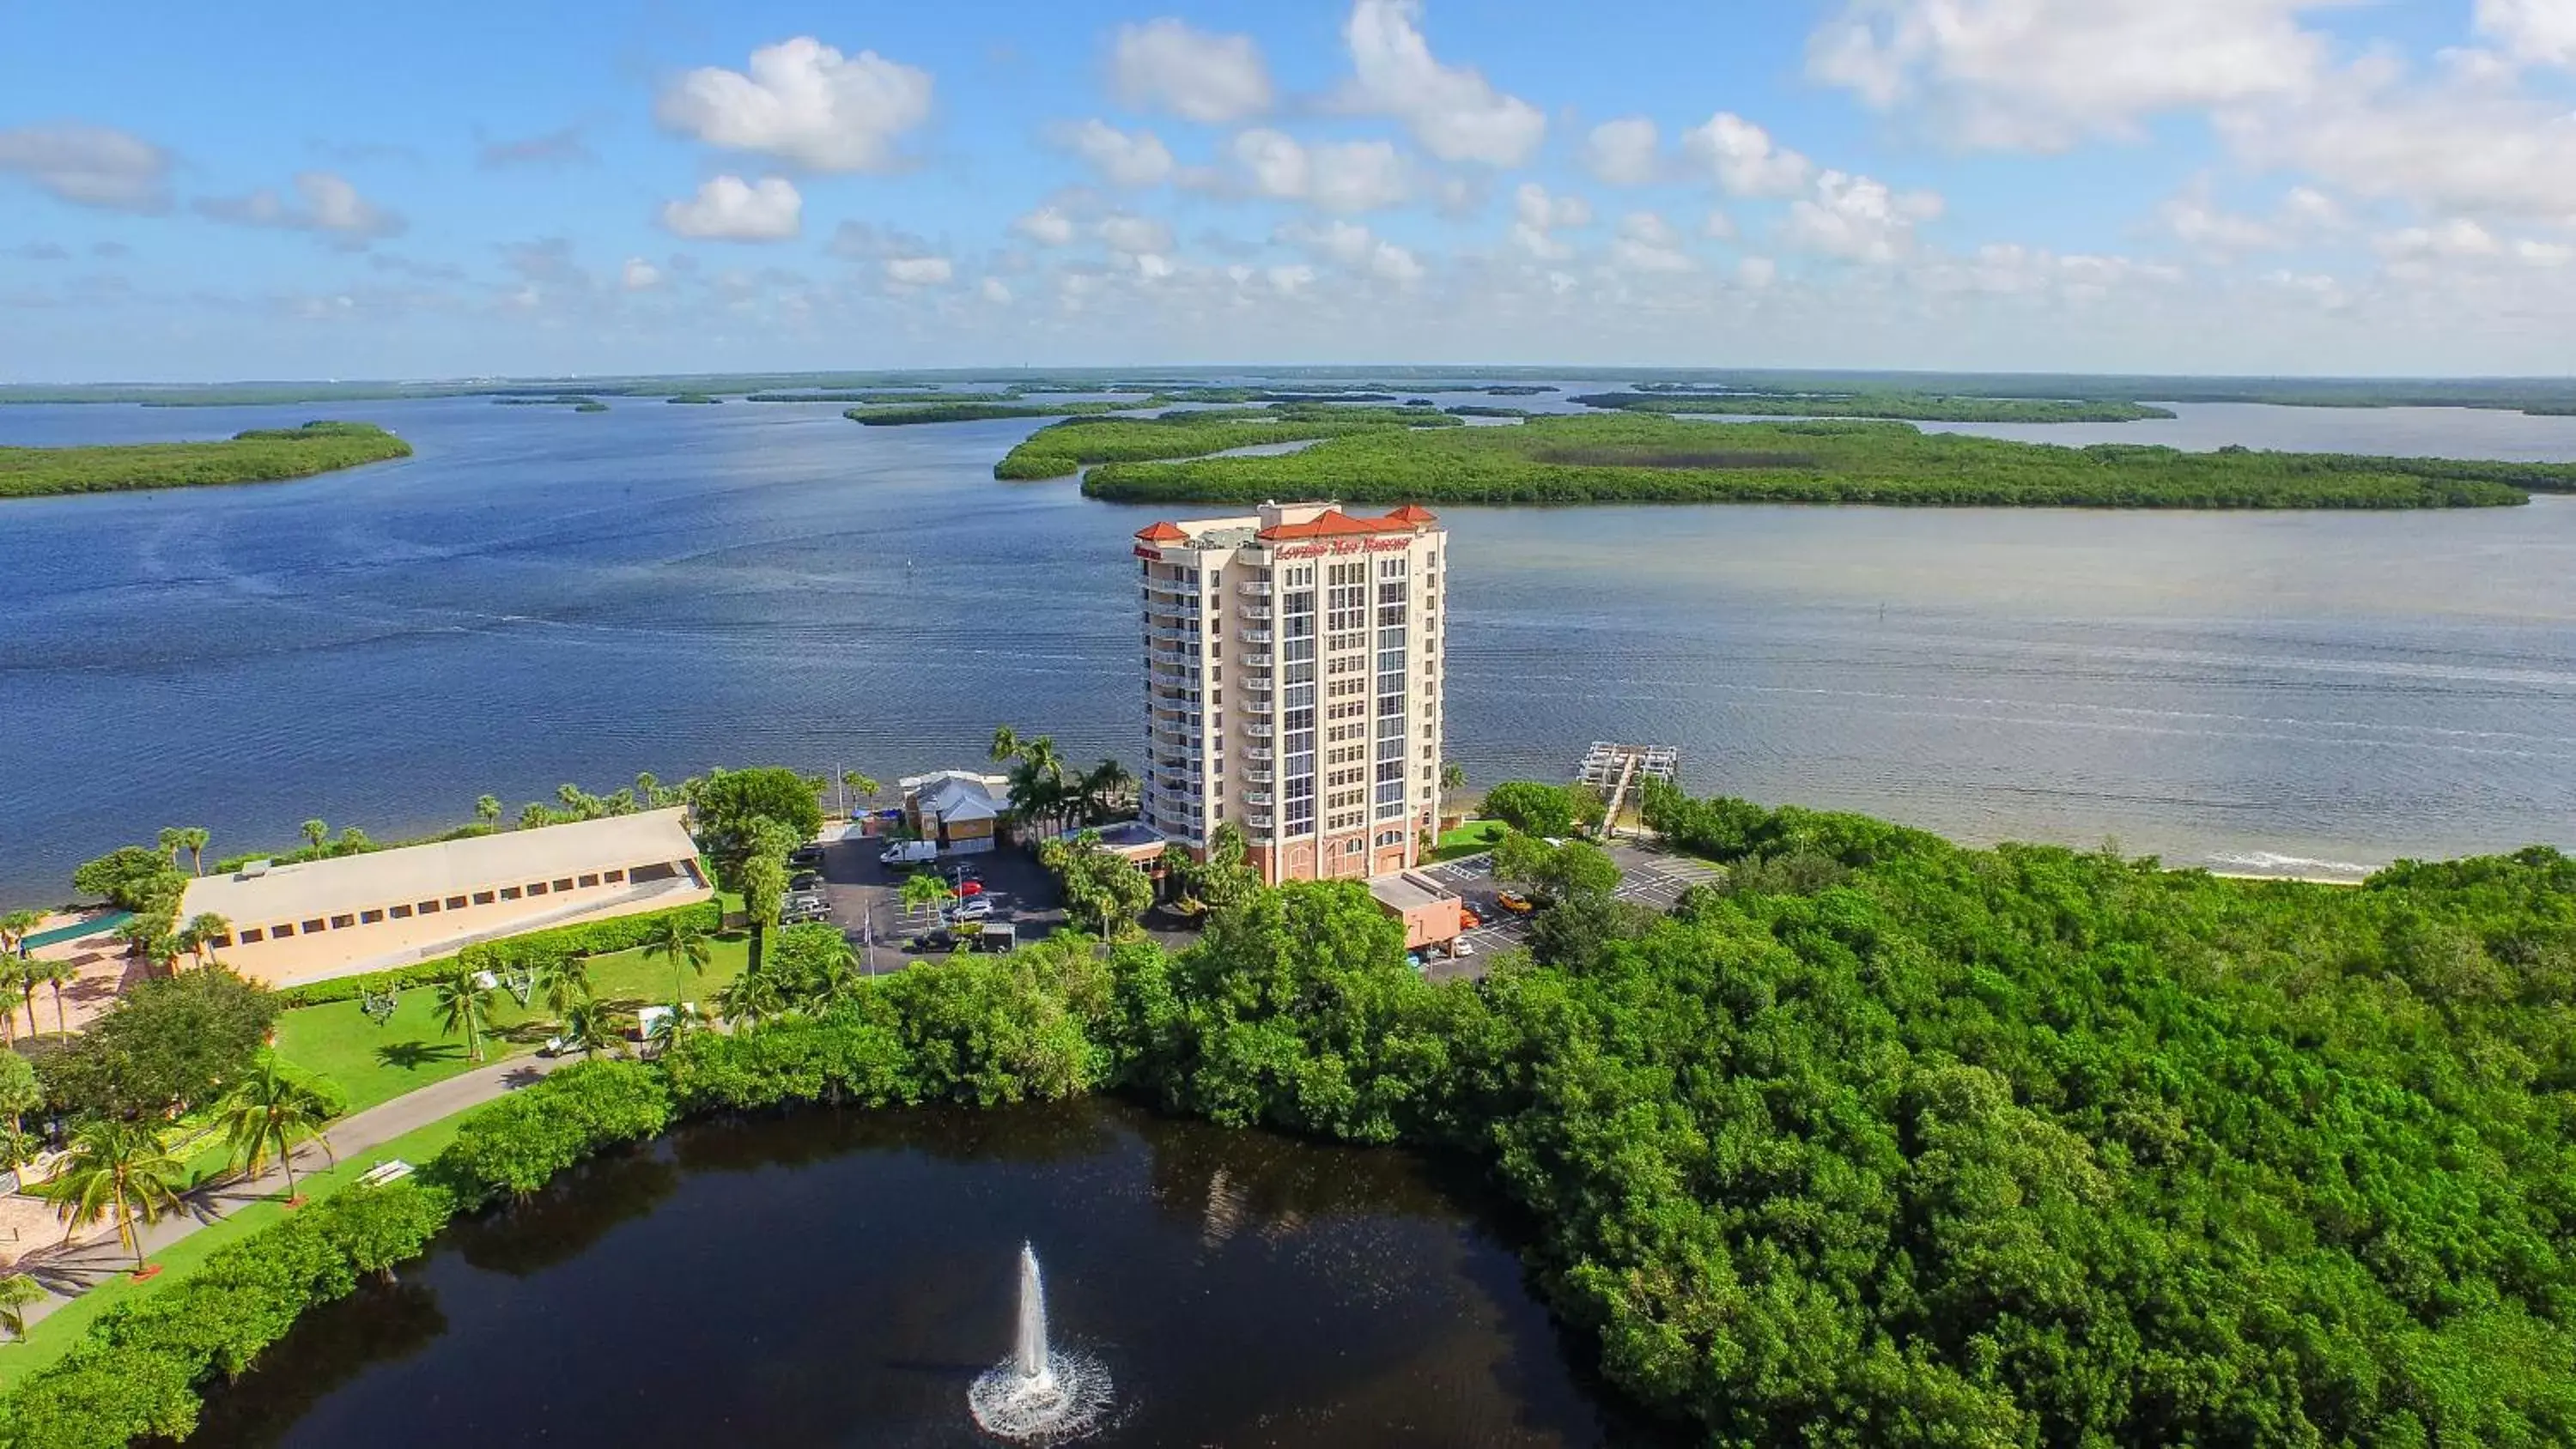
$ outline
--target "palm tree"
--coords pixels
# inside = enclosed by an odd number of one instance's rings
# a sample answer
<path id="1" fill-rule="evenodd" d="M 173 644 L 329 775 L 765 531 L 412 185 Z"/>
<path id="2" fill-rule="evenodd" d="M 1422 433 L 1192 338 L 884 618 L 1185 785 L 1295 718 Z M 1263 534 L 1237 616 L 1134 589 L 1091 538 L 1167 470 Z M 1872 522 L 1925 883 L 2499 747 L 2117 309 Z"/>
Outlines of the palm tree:
<path id="1" fill-rule="evenodd" d="M 674 998 L 653 1024 L 648 1040 L 660 1043 L 665 1050 L 685 1033 L 700 1024 L 693 1004 Z"/>
<path id="2" fill-rule="evenodd" d="M 321 1125 L 335 1114 L 332 1103 L 308 1081 L 286 1069 L 273 1054 L 266 1054 L 218 1107 L 217 1125 L 225 1134 L 233 1157 L 251 1180 L 258 1178 L 273 1151 L 285 1175 L 288 1200 L 295 1200 L 292 1149 L 298 1141 L 308 1138 L 320 1140 L 335 1164 L 336 1159 Z"/>
<path id="3" fill-rule="evenodd" d="M 1011 725 L 1004 724 L 996 727 L 989 752 L 989 758 L 997 764 L 1018 758 L 1023 748 L 1016 731 Z"/>
<path id="4" fill-rule="evenodd" d="M 11 954 L 23 950 L 24 939 L 33 934 L 43 919 L 42 914 L 34 910 L 20 909 L 0 916 L 0 955 Z"/>
<path id="5" fill-rule="evenodd" d="M 0 1329 L 5 1329 L 12 1339 L 23 1340 L 26 1330 L 24 1310 L 47 1297 L 46 1291 L 35 1279 L 25 1273 L 16 1273 L 0 1279 Z"/>
<path id="6" fill-rule="evenodd" d="M 820 973 L 806 984 L 807 992 L 804 1006 L 820 1013 L 857 995 L 865 976 L 856 951 L 843 936 L 826 948 L 819 963 Z"/>
<path id="7" fill-rule="evenodd" d="M 719 1008 L 725 1018 L 748 1025 L 755 1025 L 786 1010 L 787 1002 L 777 972 L 772 969 L 747 970 L 721 990 L 717 999 Z"/>
<path id="8" fill-rule="evenodd" d="M 902 888 L 901 901 L 906 908 L 930 906 L 943 909 L 956 894 L 951 884 L 936 871 L 922 871 L 909 877 Z"/>
<path id="9" fill-rule="evenodd" d="M 564 1045 L 579 1049 L 586 1058 L 594 1058 L 600 1051 L 612 1049 L 614 1039 L 607 1008 L 595 998 L 585 995 L 574 999 L 561 1009 L 559 1036 Z"/>
<path id="10" fill-rule="evenodd" d="M 1098 824 L 1107 819 L 1113 801 L 1137 784 L 1135 776 L 1115 758 L 1104 757 L 1094 768 L 1080 777 L 1079 791 L 1085 823 Z"/>
<path id="11" fill-rule="evenodd" d="M 39 1032 L 35 1005 L 39 988 L 44 979 L 44 972 L 32 961 L 15 962 L 15 970 L 11 978 L 11 984 L 14 990 L 22 995 L 29 1022 L 29 1035 L 32 1040 Z"/>
<path id="12" fill-rule="evenodd" d="M 1467 775 L 1462 765 L 1454 761 L 1445 761 L 1438 780 L 1442 799 L 1441 812 L 1444 817 L 1449 816 L 1449 800 L 1467 787 Z"/>
<path id="13" fill-rule="evenodd" d="M 173 870 L 180 868 L 180 857 L 187 845 L 187 833 L 183 827 L 165 827 L 160 830 L 158 837 L 159 848 L 170 856 Z"/>
<path id="14" fill-rule="evenodd" d="M 594 994 L 587 959 L 576 955 L 548 955 L 536 969 L 535 980 L 551 1010 L 561 1022 L 575 1003 L 588 998 Z"/>
<path id="15" fill-rule="evenodd" d="M 74 1230 L 113 1214 L 120 1244 L 134 1252 L 137 1273 L 145 1267 L 143 1246 L 135 1218 L 147 1226 L 179 1202 L 176 1183 L 185 1169 L 183 1163 L 167 1151 L 156 1132 L 143 1125 L 112 1118 L 93 1118 L 83 1123 L 72 1135 L 64 1168 L 43 1190 L 66 1225 L 66 1243 Z"/>
<path id="16" fill-rule="evenodd" d="M 68 1036 L 67 1018 L 63 998 L 63 987 L 77 976 L 76 970 L 68 962 L 47 962 L 41 964 L 45 981 L 51 988 L 57 1007 L 58 1033 Z"/>
<path id="17" fill-rule="evenodd" d="M 20 974 L 30 971 L 34 965 L 31 961 L 13 956 L 0 960 L 0 988 L 11 986 Z M 14 1048 L 16 1039 L 14 1011 L 0 1012 L 0 1043 Z"/>
<path id="18" fill-rule="evenodd" d="M 842 770 L 840 777 L 840 783 L 849 800 L 861 804 L 873 799 L 881 792 L 882 784 L 876 778 L 855 770 Z"/>
<path id="19" fill-rule="evenodd" d="M 300 827 L 311 849 L 317 853 L 321 850 L 329 834 L 327 825 L 322 819 L 307 819 Z"/>
<path id="20" fill-rule="evenodd" d="M 674 998 L 683 990 L 685 971 L 703 975 L 711 959 L 709 932 L 692 914 L 676 913 L 657 921 L 643 948 L 645 959 L 669 959 L 674 971 Z"/>
<path id="21" fill-rule="evenodd" d="M 203 827 L 189 827 L 182 832 L 185 845 L 191 854 L 194 874 L 204 876 L 203 852 L 212 840 L 209 830 Z"/>
<path id="22" fill-rule="evenodd" d="M 502 803 L 496 796 L 485 794 L 478 798 L 475 808 L 476 817 L 480 823 L 488 827 L 496 827 L 504 808 Z"/>
<path id="23" fill-rule="evenodd" d="M 201 969 L 206 963 L 208 953 L 214 941 L 230 937 L 233 923 L 219 913 L 202 912 L 188 920 L 180 935 L 185 945 L 195 956 Z"/>
<path id="24" fill-rule="evenodd" d="M 482 1062 L 481 1036 L 491 1028 L 492 990 L 479 984 L 477 969 L 461 956 L 448 976 L 437 983 L 435 1000 L 444 1033 L 464 1035 L 470 1062 Z"/>
<path id="25" fill-rule="evenodd" d="M 657 776 L 652 771 L 638 773 L 633 790 L 633 797 L 640 807 L 646 809 L 662 808 L 663 802 L 663 790 Z"/>
<path id="26" fill-rule="evenodd" d="M 555 823 L 556 813 L 540 802 L 530 802 L 522 811 L 517 821 L 517 828 L 523 830 L 539 828 Z"/>

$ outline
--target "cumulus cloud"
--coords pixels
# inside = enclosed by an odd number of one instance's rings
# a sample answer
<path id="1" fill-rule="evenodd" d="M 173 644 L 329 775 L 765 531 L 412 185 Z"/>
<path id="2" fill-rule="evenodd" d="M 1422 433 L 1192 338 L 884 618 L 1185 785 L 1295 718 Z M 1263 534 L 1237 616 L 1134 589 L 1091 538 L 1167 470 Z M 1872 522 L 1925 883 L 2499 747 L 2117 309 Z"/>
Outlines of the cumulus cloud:
<path id="1" fill-rule="evenodd" d="M 999 278 L 986 277 L 981 280 L 979 291 L 984 300 L 995 305 L 1009 305 L 1013 300 L 1013 294 L 1008 285 Z"/>
<path id="2" fill-rule="evenodd" d="M 664 281 L 662 273 L 643 257 L 635 256 L 627 259 L 623 265 L 620 278 L 621 286 L 628 291 L 647 291 L 659 287 Z"/>
<path id="3" fill-rule="evenodd" d="M 2367 62 L 2335 76 L 2294 102 L 2221 112 L 2217 125 L 2239 158 L 2253 165 L 2297 170 L 2358 197 L 2403 200 L 2436 214 L 2493 213 L 2563 220 L 2576 216 L 2576 113 L 2468 66 L 2419 83 L 2393 63 Z"/>
<path id="4" fill-rule="evenodd" d="M 1758 290 L 1770 287 L 1777 279 L 1778 271 L 1776 262 L 1769 258 L 1758 256 L 1750 256 L 1742 259 L 1737 266 L 1737 277 L 1745 286 Z"/>
<path id="5" fill-rule="evenodd" d="M 1778 146 L 1764 128 L 1730 112 L 1718 112 L 1704 124 L 1684 134 L 1682 145 L 1685 153 L 1707 168 L 1726 193 L 1748 197 L 1784 197 L 1802 190 L 1814 168 L 1803 154 Z"/>
<path id="6" fill-rule="evenodd" d="M 1877 264 L 1893 262 L 1912 248 L 1916 223 L 1937 217 L 1943 208 L 1940 198 L 1927 192 L 1899 194 L 1872 178 L 1828 170 L 1819 176 L 1812 195 L 1792 202 L 1784 230 L 1784 237 L 1797 247 L 1850 261 Z"/>
<path id="7" fill-rule="evenodd" d="M 1113 251 L 1130 254 L 1157 254 L 1170 252 L 1173 245 L 1173 235 L 1169 225 L 1157 219 L 1130 214 L 1118 214 L 1102 219 L 1094 230 L 1103 244 Z"/>
<path id="8" fill-rule="evenodd" d="M 1706 239 L 1720 241 L 1733 241 L 1739 234 L 1739 229 L 1731 216 L 1722 209 L 1712 209 L 1706 215 L 1700 228 L 1700 234 Z"/>
<path id="9" fill-rule="evenodd" d="M 1041 246 L 1054 247 L 1066 245 L 1073 240 L 1076 230 L 1074 222 L 1060 210 L 1051 206 L 1042 206 L 1015 219 L 1011 227 L 1016 233 Z"/>
<path id="10" fill-rule="evenodd" d="M 2312 187 L 2294 186 L 2285 193 L 2268 218 L 2230 212 L 2214 201 L 2206 178 L 2199 178 L 2159 207 L 2156 220 L 2163 229 L 2187 247 L 2220 261 L 2248 252 L 2285 249 L 2341 229 L 2347 223 L 2341 206 L 2330 196 Z"/>
<path id="11" fill-rule="evenodd" d="M 950 282 L 954 274 L 953 263 L 948 257 L 934 255 L 887 257 L 882 264 L 888 282 L 907 287 L 941 286 Z"/>
<path id="12" fill-rule="evenodd" d="M 332 173 L 308 170 L 293 177 L 294 200 L 288 200 L 272 189 L 264 188 L 239 197 L 199 199 L 193 208 L 206 218 L 230 224 L 321 233 L 346 246 L 362 247 L 373 240 L 401 234 L 408 224 L 400 214 L 366 201 L 349 181 Z"/>
<path id="13" fill-rule="evenodd" d="M 1302 248 L 1349 271 L 1396 283 L 1409 284 L 1422 279 L 1426 270 L 1411 250 L 1375 235 L 1367 226 L 1347 221 L 1334 221 L 1318 225 L 1298 223 L 1280 228 L 1276 239 Z"/>
<path id="14" fill-rule="evenodd" d="M 145 214 L 167 211 L 171 201 L 167 184 L 172 158 L 164 149 L 130 133 L 112 128 L 75 123 L 29 126 L 0 130 L 0 175 L 14 175 L 58 199 L 82 206 Z"/>
<path id="15" fill-rule="evenodd" d="M 1395 205 L 1406 199 L 1408 188 L 1405 164 L 1391 143 L 1380 140 L 1307 145 L 1281 132 L 1259 128 L 1234 137 L 1228 152 L 1257 193 L 1273 198 L 1306 202 L 1328 213 L 1350 215 Z"/>
<path id="16" fill-rule="evenodd" d="M 1339 98 L 1346 109 L 1404 119 L 1421 146 L 1439 159 L 1510 167 L 1524 163 L 1543 140 L 1547 120 L 1534 105 L 1496 89 L 1475 68 L 1442 64 L 1432 53 L 1420 28 L 1421 0 L 1356 0 L 1343 32 L 1356 73 Z"/>
<path id="17" fill-rule="evenodd" d="M 692 198 L 667 202 L 661 210 L 661 224 L 675 234 L 692 238 L 752 242 L 785 240 L 800 234 L 802 197 L 791 183 L 780 177 L 763 177 L 755 183 L 727 173 L 704 182 Z"/>
<path id="18" fill-rule="evenodd" d="M 2326 38 L 2298 23 L 2303 13 L 2339 6 L 2343 0 L 1848 0 L 1840 14 L 1810 37 L 1809 75 L 1853 90 L 1876 109 L 1921 105 L 1938 127 L 1963 144 L 2000 149 L 2063 150 L 2090 136 L 2136 137 L 2144 120 L 2164 112 L 2234 104 L 2298 93 L 2314 81 L 2327 55 Z"/>
<path id="19" fill-rule="evenodd" d="M 864 50 L 852 57 L 811 37 L 797 37 L 753 51 L 744 72 L 712 66 L 689 71 L 664 89 L 656 104 L 656 117 L 664 127 L 720 148 L 762 154 L 793 165 L 824 172 L 877 172 L 898 165 L 897 140 L 928 119 L 934 83 L 930 73 Z"/>
<path id="20" fill-rule="evenodd" d="M 1696 262 L 1683 248 L 1681 233 L 1655 211 L 1636 211 L 1623 217 L 1609 254 L 1614 265 L 1628 271 L 1651 273 L 1679 273 L 1695 270 Z"/>
<path id="21" fill-rule="evenodd" d="M 1150 132 L 1126 133 L 1096 118 L 1054 128 L 1053 142 L 1080 157 L 1111 185 L 1128 189 L 1155 186 L 1169 177 L 1174 169 L 1174 158 L 1162 142 Z"/>
<path id="22" fill-rule="evenodd" d="M 2506 54 L 2520 61 L 2576 68 L 2576 5 L 2566 0 L 2476 0 L 2475 23 L 2478 33 L 2497 42 Z"/>
<path id="23" fill-rule="evenodd" d="M 599 159 L 585 142 L 583 126 L 573 125 L 539 135 L 516 139 L 485 139 L 478 145 L 477 158 L 479 167 L 489 170 L 531 166 L 557 169 L 572 165 L 596 165 Z"/>
<path id="24" fill-rule="evenodd" d="M 1606 185 L 1635 187 L 1655 180 L 1657 172 L 1658 129 L 1654 121 L 1642 115 L 1609 120 L 1593 127 L 1586 139 L 1583 158 L 1590 175 Z"/>
<path id="25" fill-rule="evenodd" d="M 1136 109 L 1160 109 L 1201 124 L 1225 124 L 1265 113 L 1273 103 L 1272 86 L 1259 49 L 1249 36 L 1206 33 L 1172 17 L 1121 26 L 1114 39 L 1111 60 L 1111 87 L 1123 105 Z"/>
<path id="26" fill-rule="evenodd" d="M 1557 229 L 1585 227 L 1593 221 L 1590 205 L 1582 197 L 1553 195 L 1537 182 L 1523 182 L 1514 192 L 1515 222 L 1511 233 L 1514 244 L 1534 257 L 1544 260 L 1563 260 L 1573 255 L 1572 245 L 1552 235 Z"/>

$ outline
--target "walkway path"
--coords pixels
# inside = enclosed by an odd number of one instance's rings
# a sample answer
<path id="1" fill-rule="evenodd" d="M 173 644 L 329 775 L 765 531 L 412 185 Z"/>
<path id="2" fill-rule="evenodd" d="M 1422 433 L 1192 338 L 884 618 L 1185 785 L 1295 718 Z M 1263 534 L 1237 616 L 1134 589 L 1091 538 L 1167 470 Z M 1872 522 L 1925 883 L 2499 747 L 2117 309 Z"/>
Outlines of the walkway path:
<path id="1" fill-rule="evenodd" d="M 471 1070 L 345 1118 L 324 1135 L 342 1160 L 527 1085 L 581 1057 L 556 1058 L 521 1056 Z M 14 1267 L 44 1286 L 49 1296 L 27 1308 L 24 1319 L 32 1325 L 84 1292 L 131 1270 L 133 1258 L 111 1229 L 96 1239 L 30 1251 Z M 256 1179 L 232 1179 L 187 1193 L 179 1209 L 140 1229 L 147 1257 L 254 1201 L 275 1197 L 284 1187 L 283 1173 L 274 1167 Z M 308 1171 L 325 1163 L 323 1153 L 313 1144 L 298 1144 L 299 1168 Z"/>

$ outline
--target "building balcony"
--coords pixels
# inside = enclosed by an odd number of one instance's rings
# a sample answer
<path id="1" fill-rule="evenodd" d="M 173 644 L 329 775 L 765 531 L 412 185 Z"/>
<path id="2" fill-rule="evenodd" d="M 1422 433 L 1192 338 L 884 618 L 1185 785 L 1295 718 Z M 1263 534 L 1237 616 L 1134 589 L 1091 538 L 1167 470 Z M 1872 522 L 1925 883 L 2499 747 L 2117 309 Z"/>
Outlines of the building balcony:
<path id="1" fill-rule="evenodd" d="M 1272 618 L 1272 611 L 1267 605 L 1245 605 L 1238 608 L 1238 614 L 1241 619 L 1266 622 Z"/>
<path id="2" fill-rule="evenodd" d="M 1244 657 L 1243 661 L 1247 668 L 1258 670 L 1267 670 L 1273 667 L 1274 660 L 1272 655 L 1264 653 L 1248 655 Z"/>
<path id="3" fill-rule="evenodd" d="M 1275 828 L 1275 818 L 1267 814 L 1247 815 L 1247 825 L 1254 831 L 1268 832 Z"/>
<path id="4" fill-rule="evenodd" d="M 1274 760 L 1274 753 L 1272 749 L 1262 746 L 1248 747 L 1245 753 L 1247 759 L 1253 761 L 1267 763 Z"/>
<path id="5" fill-rule="evenodd" d="M 1187 669 L 1199 667 L 1200 657 L 1195 651 L 1155 647 L 1146 651 L 1149 661 L 1167 666 Z"/>
<path id="6" fill-rule="evenodd" d="M 1275 782 L 1275 775 L 1270 769 L 1256 768 L 1247 768 L 1243 773 L 1243 778 L 1247 783 L 1258 786 L 1266 786 Z"/>
<path id="7" fill-rule="evenodd" d="M 1265 628 L 1255 628 L 1240 631 L 1240 636 L 1246 643 L 1265 645 L 1273 643 L 1273 633 Z"/>
<path id="8" fill-rule="evenodd" d="M 1148 667 L 1147 674 L 1148 682 L 1157 687 L 1176 690 L 1195 690 L 1200 682 L 1194 675 L 1157 667 Z"/>
<path id="9" fill-rule="evenodd" d="M 1256 738 L 1266 739 L 1272 737 L 1275 733 L 1275 728 L 1269 721 L 1256 720 L 1248 723 L 1247 730 L 1250 735 Z"/>
<path id="10" fill-rule="evenodd" d="M 1273 595 L 1273 585 L 1267 582 L 1243 582 L 1238 585 L 1238 593 L 1245 597 L 1258 598 L 1267 598 Z"/>
<path id="11" fill-rule="evenodd" d="M 1149 626 L 1145 634 L 1149 641 L 1168 645 L 1188 646 L 1194 651 L 1200 636 L 1195 633 L 1167 626 Z"/>
<path id="12" fill-rule="evenodd" d="M 1247 806 L 1267 808 L 1275 802 L 1271 792 L 1256 790 L 1247 792 L 1242 797 Z"/>

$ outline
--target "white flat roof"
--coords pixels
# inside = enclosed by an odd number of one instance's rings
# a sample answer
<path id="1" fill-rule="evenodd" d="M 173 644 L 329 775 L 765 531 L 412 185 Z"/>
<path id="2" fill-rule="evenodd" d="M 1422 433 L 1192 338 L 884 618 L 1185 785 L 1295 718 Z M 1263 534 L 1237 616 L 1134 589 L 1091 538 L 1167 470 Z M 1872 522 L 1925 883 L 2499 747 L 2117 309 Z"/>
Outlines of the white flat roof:
<path id="1" fill-rule="evenodd" d="M 209 911 L 223 916 L 241 928 L 361 909 L 449 897 L 481 890 L 636 866 L 694 859 L 698 849 L 682 823 L 685 810 L 673 808 L 272 867 L 264 876 L 224 875 L 192 878 L 182 901 L 182 919 Z"/>

